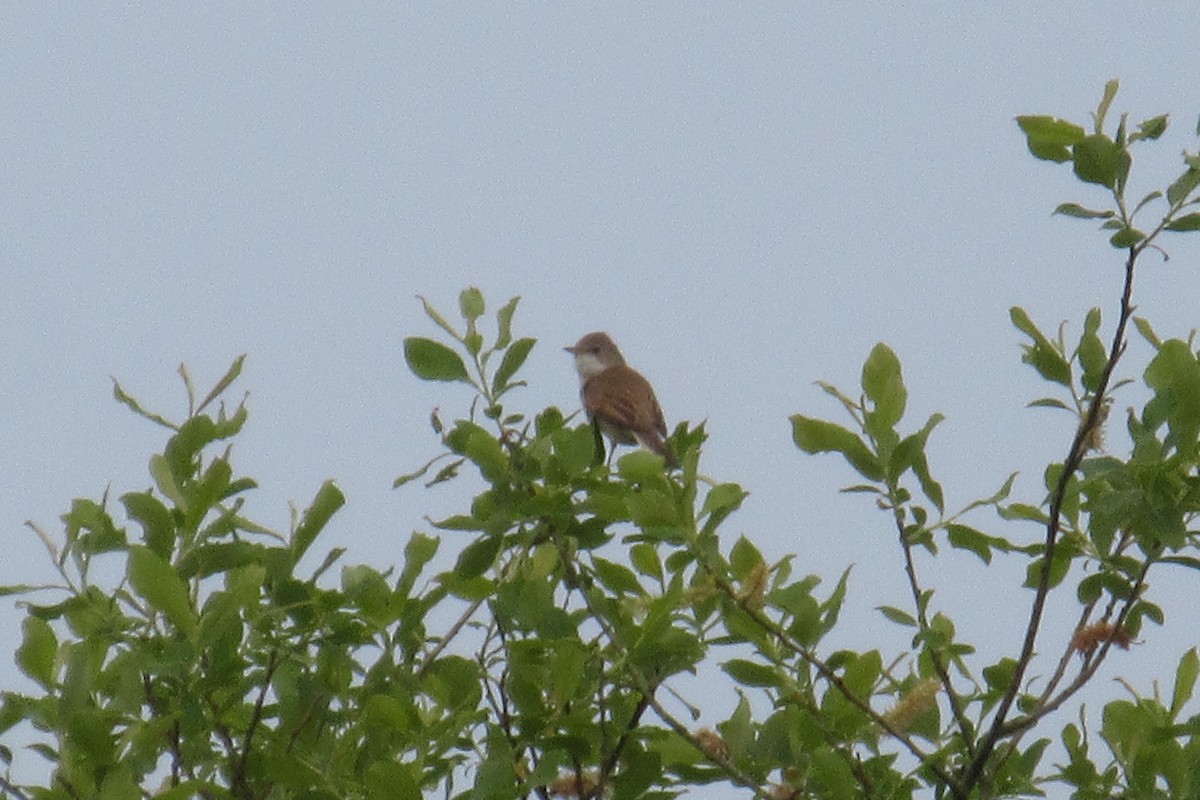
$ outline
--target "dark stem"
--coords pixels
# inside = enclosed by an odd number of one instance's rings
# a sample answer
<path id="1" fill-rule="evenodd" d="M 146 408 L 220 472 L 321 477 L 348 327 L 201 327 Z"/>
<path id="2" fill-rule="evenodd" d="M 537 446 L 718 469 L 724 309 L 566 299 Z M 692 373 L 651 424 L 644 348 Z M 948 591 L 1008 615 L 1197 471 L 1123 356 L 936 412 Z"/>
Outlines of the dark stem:
<path id="1" fill-rule="evenodd" d="M 262 712 L 266 696 L 278 662 L 278 650 L 273 648 L 269 657 L 261 688 L 256 699 L 253 712 L 244 734 L 241 749 L 241 754 L 235 765 L 233 780 L 233 784 L 245 798 L 253 798 L 253 791 L 247 776 L 247 768 L 253 741 L 254 734 L 262 718 Z"/>
<path id="2" fill-rule="evenodd" d="M 1028 715 L 1015 719 L 1008 724 L 1003 732 L 1006 735 L 1026 730 L 1038 720 L 1059 708 L 1067 700 L 1081 689 L 1094 675 L 1105 660 L 1114 641 L 1114 637 L 1108 637 L 1101 644 L 1098 650 L 1086 660 L 1079 674 L 1056 696 Z M 1154 562 L 1148 559 L 1144 564 L 1132 588 L 1130 596 L 1122 606 L 1113 624 L 1116 630 L 1121 630 L 1133 606 L 1141 594 L 1149 570 Z"/>
<path id="3" fill-rule="evenodd" d="M 1041 573 L 1033 602 L 1021 652 L 1010 685 L 999 703 L 991 725 L 978 750 L 963 771 L 962 786 L 968 790 L 978 782 L 986 764 L 1001 737 L 1006 734 L 1005 722 L 1018 693 L 1033 654 L 1050 588 L 1050 574 L 1061 525 L 1062 508 L 1069 484 L 1087 452 L 1087 442 L 1095 426 L 1100 423 L 1107 387 L 1125 346 L 1125 330 L 1133 312 L 1131 301 L 1136 260 L 1149 239 L 1131 249 L 1125 265 L 1125 275 L 1119 316 L 1106 363 L 1082 424 L 1078 427 L 1050 500 Z"/>
<path id="4" fill-rule="evenodd" d="M 601 797 L 607 789 L 609 779 L 615 769 L 620 757 L 632 734 L 637 728 L 641 718 L 645 711 L 650 705 L 651 697 L 643 693 L 640 697 L 634 711 L 615 745 L 601 764 L 600 771 L 594 793 L 595 797 Z"/>

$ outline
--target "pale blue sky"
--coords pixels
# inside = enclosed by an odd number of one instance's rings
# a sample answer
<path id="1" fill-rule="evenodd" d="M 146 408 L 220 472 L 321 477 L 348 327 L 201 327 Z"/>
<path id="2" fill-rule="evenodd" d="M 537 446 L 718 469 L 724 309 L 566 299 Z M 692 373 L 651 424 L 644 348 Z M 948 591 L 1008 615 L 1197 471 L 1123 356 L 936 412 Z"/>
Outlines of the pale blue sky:
<path id="1" fill-rule="evenodd" d="M 180 415 L 179 361 L 207 386 L 243 351 L 251 417 L 235 461 L 264 485 L 252 505 L 261 521 L 286 529 L 288 500 L 304 505 L 324 479 L 334 477 L 350 499 L 320 549 L 346 545 L 348 562 L 395 563 L 409 530 L 466 502 L 465 489 L 391 491 L 390 481 L 436 451 L 426 418 L 436 404 L 447 417 L 467 407 L 462 390 L 419 383 L 402 364 L 402 337 L 434 333 L 414 295 L 453 311 L 459 288 L 480 285 L 494 308 L 519 293 L 518 332 L 538 337 L 516 405 L 577 407 L 576 379 L 561 346 L 603 328 L 655 384 L 669 421 L 709 419 L 704 470 L 753 492 L 726 530 L 747 533 L 770 555 L 798 552 L 797 570 L 835 577 L 855 563 L 847 641 L 903 649 L 907 636 L 880 621 L 874 605 L 905 603 L 903 576 L 888 520 L 861 497 L 836 494 L 852 475 L 839 460 L 806 458 L 791 445 L 788 413 L 835 416 L 838 410 L 811 382 L 823 378 L 854 391 L 862 360 L 876 340 L 890 342 L 906 366 L 914 429 L 934 410 L 949 417 L 933 438 L 934 467 L 954 508 L 992 491 L 1015 469 L 1026 499 L 1037 502 L 1041 465 L 1065 452 L 1073 423 L 1066 415 L 1022 406 L 1045 391 L 1022 364 L 1006 309 L 1018 303 L 1049 329 L 1099 303 L 1112 323 L 1121 259 L 1088 224 L 1049 216 L 1058 201 L 1104 202 L 1101 194 L 1027 154 L 1013 116 L 1048 112 L 1084 121 L 1109 77 L 1124 85 L 1113 109 L 1140 118 L 1173 111 L 1173 128 L 1134 165 L 1139 195 L 1173 178 L 1200 114 L 1200 6 L 1175 2 L 887 4 L 290 4 L 120 5 L 7 4 L 0 20 L 0 446 L 9 467 L 0 472 L 0 585 L 53 577 L 26 518 L 54 531 L 71 498 L 148 487 L 147 459 L 164 437 L 111 400 L 109 375 L 153 408 Z M 1016 648 L 1029 596 L 1014 589 L 975 613 L 982 587 L 1015 575 L 1016 563 L 985 574 L 969 556 L 925 565 L 942 607 L 989 636 L 989 652 Z M 1200 321 L 1197 241 L 1175 239 L 1169 264 L 1145 263 L 1136 302 L 1163 335 L 1184 335 Z M 1099 680 L 1125 673 L 1144 687 L 1196 639 L 1194 623 L 1178 614 L 1130 654 L 1118 653 Z M 20 616 L 0 602 L 0 640 L 16 646 Z M 7 656 L 0 656 L 0 687 L 29 688 Z M 1049 642 L 1068 635 L 1075 602 L 1065 598 Z"/>

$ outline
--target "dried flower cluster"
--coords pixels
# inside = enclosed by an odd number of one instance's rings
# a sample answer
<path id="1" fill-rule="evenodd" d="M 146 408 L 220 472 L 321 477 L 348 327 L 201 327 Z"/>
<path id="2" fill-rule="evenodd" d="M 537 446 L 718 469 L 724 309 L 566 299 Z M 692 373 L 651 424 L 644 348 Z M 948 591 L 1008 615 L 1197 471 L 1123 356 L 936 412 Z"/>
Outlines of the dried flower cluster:
<path id="1" fill-rule="evenodd" d="M 1089 656 L 1100 646 L 1109 641 L 1124 650 L 1128 650 L 1132 642 L 1130 635 L 1124 628 L 1107 621 L 1103 621 L 1079 628 L 1072 637 L 1071 647 L 1083 657 Z"/>

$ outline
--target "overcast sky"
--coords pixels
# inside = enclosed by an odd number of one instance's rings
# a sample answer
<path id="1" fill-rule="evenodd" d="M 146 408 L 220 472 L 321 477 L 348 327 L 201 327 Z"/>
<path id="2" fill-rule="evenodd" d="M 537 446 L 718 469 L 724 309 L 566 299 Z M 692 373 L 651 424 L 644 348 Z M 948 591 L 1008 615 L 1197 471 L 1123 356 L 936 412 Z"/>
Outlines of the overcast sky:
<path id="1" fill-rule="evenodd" d="M 1134 196 L 1165 186 L 1179 169 L 1181 149 L 1195 149 L 1200 97 L 1200 5 L 1162 2 L 936 3 L 258 4 L 159 5 L 7 3 L 0 17 L 0 448 L 7 468 L 0 468 L 0 584 L 52 579 L 46 555 L 25 519 L 56 532 L 70 500 L 149 487 L 146 464 L 165 436 L 111 400 L 111 375 L 149 406 L 178 419 L 186 406 L 175 368 L 184 361 L 205 389 L 243 352 L 251 417 L 234 462 L 263 485 L 250 504 L 260 521 L 286 530 L 289 500 L 304 506 L 325 478 L 335 478 L 349 498 L 319 550 L 348 546 L 347 563 L 395 564 L 410 530 L 466 504 L 470 487 L 390 490 L 391 481 L 437 452 L 427 414 L 465 412 L 470 397 L 459 388 L 419 383 L 402 363 L 403 336 L 437 334 L 414 295 L 453 313 L 460 288 L 478 284 L 494 308 L 520 294 L 517 333 L 539 338 L 513 402 L 526 410 L 578 407 L 576 376 L 562 348 L 590 330 L 606 329 L 655 385 L 669 421 L 707 419 L 711 436 L 701 468 L 716 479 L 741 482 L 753 494 L 725 530 L 748 535 L 772 557 L 798 552 L 797 570 L 835 577 L 855 564 L 844 641 L 902 652 L 908 638 L 872 610 L 907 598 L 890 521 L 861 496 L 836 493 L 854 478 L 840 459 L 804 457 L 790 442 L 789 413 L 836 417 L 839 410 L 812 382 L 823 378 L 855 393 L 862 361 L 875 341 L 887 341 L 901 357 L 910 387 L 911 430 L 936 410 L 948 415 L 932 441 L 933 466 L 953 509 L 994 490 L 1016 469 L 1023 500 L 1039 502 L 1041 467 L 1065 454 L 1074 423 L 1065 413 L 1023 408 L 1046 391 L 1020 359 L 1007 308 L 1022 304 L 1049 331 L 1101 304 L 1108 333 L 1115 314 L 1122 259 L 1088 223 L 1049 215 L 1059 201 L 1103 204 L 1103 194 L 1027 153 L 1013 116 L 1046 112 L 1085 122 L 1110 77 L 1123 81 L 1114 109 L 1138 119 L 1172 111 L 1172 130 L 1135 161 Z M 938 601 L 991 654 L 1018 648 L 1029 592 L 984 593 L 1024 572 L 1016 560 L 985 573 L 971 556 L 922 563 Z M 1200 320 L 1197 241 L 1167 239 L 1171 262 L 1146 261 L 1135 302 L 1163 336 L 1185 336 Z M 1170 678 L 1179 651 L 1197 642 L 1194 620 L 1177 613 L 1130 654 L 1117 653 L 1098 681 L 1123 673 L 1147 691 L 1151 677 Z M 1075 614 L 1073 598 L 1063 595 L 1046 648 L 1056 654 Z M 0 641 L 15 649 L 21 616 L 1 600 Z M 0 654 L 0 688 L 31 689 L 6 655 Z M 1164 575 L 1154 587 L 1164 603 L 1196 596 Z M 984 515 L 975 524 L 1032 542 L 1037 530 L 1000 526 Z M 1138 378 L 1147 349 L 1133 345 L 1123 375 Z M 1138 401 L 1131 388 L 1116 407 Z"/>

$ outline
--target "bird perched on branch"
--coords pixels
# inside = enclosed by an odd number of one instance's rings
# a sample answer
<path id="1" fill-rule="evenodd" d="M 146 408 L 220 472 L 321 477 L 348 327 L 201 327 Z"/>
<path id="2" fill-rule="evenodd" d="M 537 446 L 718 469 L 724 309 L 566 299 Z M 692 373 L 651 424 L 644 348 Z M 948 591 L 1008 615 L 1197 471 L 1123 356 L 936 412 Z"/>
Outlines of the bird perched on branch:
<path id="1" fill-rule="evenodd" d="M 584 409 L 592 423 L 615 444 L 639 445 L 663 457 L 668 467 L 677 467 L 677 461 L 666 439 L 667 429 L 666 422 L 651 385 L 645 377 L 627 365 L 617 346 L 605 332 L 594 332 L 583 336 L 574 346 L 563 348 L 573 355 L 581 386 L 580 393 Z"/>

